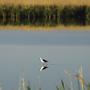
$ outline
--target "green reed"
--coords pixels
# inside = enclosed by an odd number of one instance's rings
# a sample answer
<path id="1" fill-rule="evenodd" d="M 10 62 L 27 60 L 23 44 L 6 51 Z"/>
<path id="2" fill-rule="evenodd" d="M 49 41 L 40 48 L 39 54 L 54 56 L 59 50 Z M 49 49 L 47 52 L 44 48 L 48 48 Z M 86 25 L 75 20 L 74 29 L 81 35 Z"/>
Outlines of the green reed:
<path id="1" fill-rule="evenodd" d="M 18 5 L 20 6 L 6 5 L 0 5 L 0 25 L 29 25 L 33 26 L 31 25 L 38 26 L 51 26 L 66 25 L 64 26 L 71 25 L 80 25 L 84 26 L 86 25 L 90 25 L 90 7 L 88 6 L 57 6 L 53 5 L 52 7 L 52 5 L 48 6 L 22 6 Z"/>

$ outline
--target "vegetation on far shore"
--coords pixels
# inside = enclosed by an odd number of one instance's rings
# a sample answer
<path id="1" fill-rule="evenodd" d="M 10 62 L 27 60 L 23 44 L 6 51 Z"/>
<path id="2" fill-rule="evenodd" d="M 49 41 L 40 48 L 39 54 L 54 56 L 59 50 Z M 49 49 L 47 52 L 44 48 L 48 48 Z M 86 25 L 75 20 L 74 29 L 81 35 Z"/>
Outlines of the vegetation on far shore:
<path id="1" fill-rule="evenodd" d="M 70 25 L 79 25 L 81 26 L 90 25 L 90 7 L 86 6 L 15 6 L 1 5 L 0 8 L 0 25 L 27 25 L 42 26 L 50 26 L 65 25 L 65 26 Z"/>
<path id="2" fill-rule="evenodd" d="M 19 25 L 20 26 L 24 25 L 25 27 L 25 25 L 33 27 L 32 26 L 52 27 L 51 26 L 53 27 L 54 25 L 54 27 L 62 25 L 63 26 L 89 26 L 90 24 L 90 6 L 70 6 L 72 5 L 66 6 L 60 6 L 52 5 L 48 5 L 44 6 L 46 5 L 38 6 L 40 5 L 32 6 L 24 6 L 20 5 L 16 6 L 8 5 L 0 5 L 0 26 L 4 26 L 8 25 L 17 26 Z"/>

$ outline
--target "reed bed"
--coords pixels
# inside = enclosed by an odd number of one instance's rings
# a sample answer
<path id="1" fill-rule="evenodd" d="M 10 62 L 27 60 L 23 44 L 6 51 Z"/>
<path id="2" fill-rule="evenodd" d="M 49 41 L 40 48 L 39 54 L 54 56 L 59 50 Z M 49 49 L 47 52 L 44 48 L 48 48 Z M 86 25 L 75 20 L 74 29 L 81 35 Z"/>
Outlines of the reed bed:
<path id="1" fill-rule="evenodd" d="M 77 25 L 81 26 L 85 26 L 90 25 L 90 7 L 88 6 L 61 6 L 52 5 L 42 6 L 37 5 L 35 6 L 25 6 L 27 5 L 23 6 L 19 5 L 18 6 L 8 5 L 0 5 L 0 25 L 22 25 L 37 26 L 57 26 L 61 25 L 68 26 L 79 26 Z"/>

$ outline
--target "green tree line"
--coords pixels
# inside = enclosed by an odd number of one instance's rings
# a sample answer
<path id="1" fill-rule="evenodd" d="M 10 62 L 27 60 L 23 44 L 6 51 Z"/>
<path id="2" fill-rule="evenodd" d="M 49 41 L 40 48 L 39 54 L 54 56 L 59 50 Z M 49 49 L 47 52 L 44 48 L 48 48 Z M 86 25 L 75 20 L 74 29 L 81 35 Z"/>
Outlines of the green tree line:
<path id="1" fill-rule="evenodd" d="M 55 5 L 51 6 L 53 5 L 49 6 L 21 6 L 5 5 L 0 5 L 0 25 L 28 25 L 43 26 L 51 26 L 64 25 L 68 26 L 66 25 L 90 25 L 90 7 L 88 6 L 53 6 Z"/>

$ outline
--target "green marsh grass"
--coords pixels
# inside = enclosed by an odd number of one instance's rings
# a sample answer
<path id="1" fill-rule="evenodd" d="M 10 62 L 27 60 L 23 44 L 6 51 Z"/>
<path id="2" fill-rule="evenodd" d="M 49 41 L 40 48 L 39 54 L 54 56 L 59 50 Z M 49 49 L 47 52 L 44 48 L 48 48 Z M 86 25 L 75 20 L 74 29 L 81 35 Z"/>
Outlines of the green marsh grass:
<path id="1" fill-rule="evenodd" d="M 90 25 L 90 7 L 88 6 L 58 6 L 54 5 L 40 6 L 39 5 L 33 6 L 25 6 L 17 5 L 19 6 L 5 5 L 0 5 L 0 25 L 22 25 L 37 26 L 56 26 L 60 25 L 69 26 L 83 26 Z"/>

